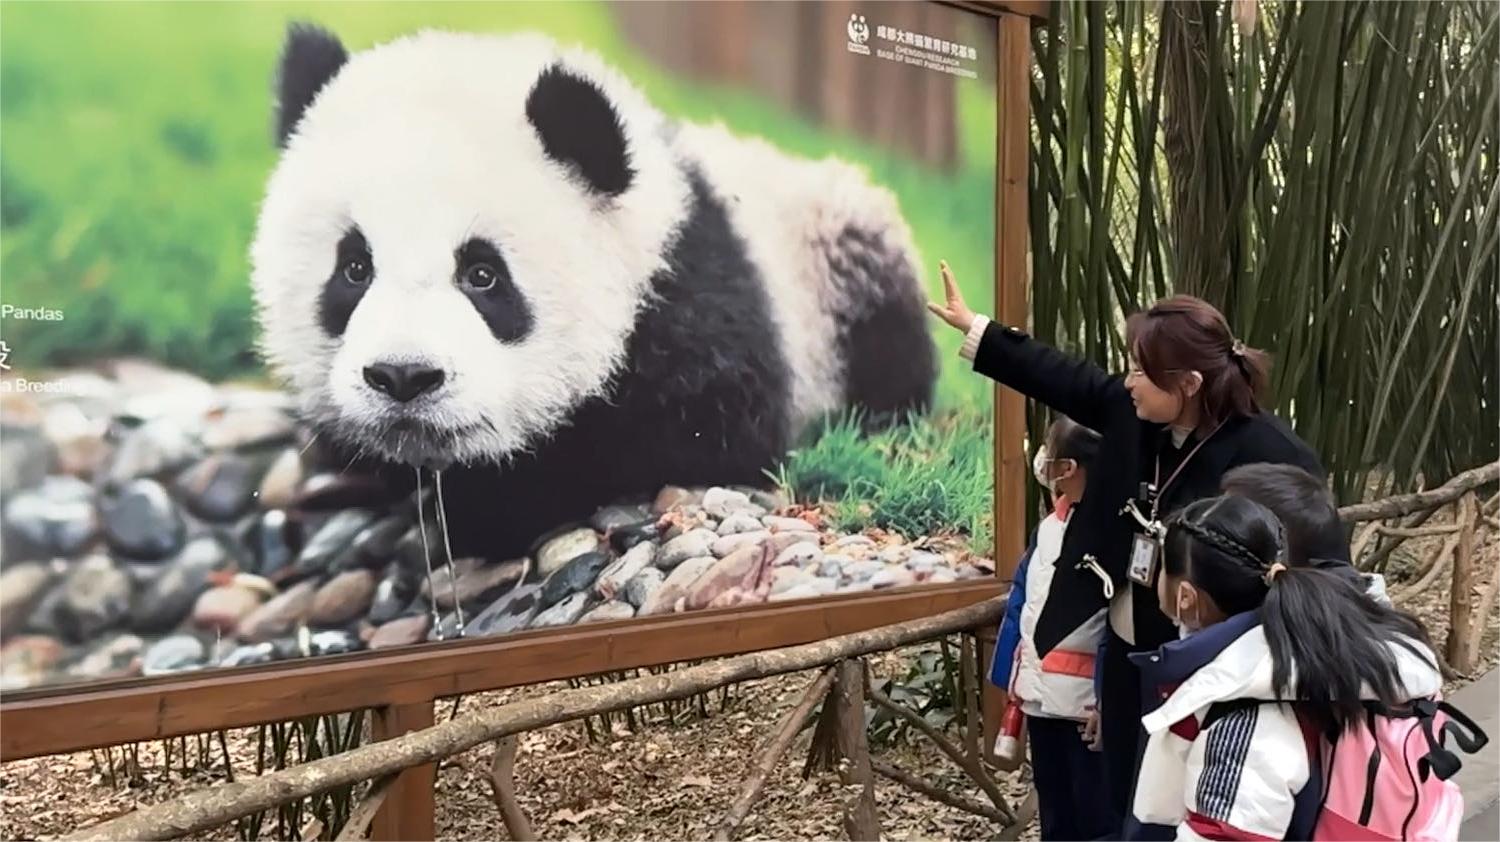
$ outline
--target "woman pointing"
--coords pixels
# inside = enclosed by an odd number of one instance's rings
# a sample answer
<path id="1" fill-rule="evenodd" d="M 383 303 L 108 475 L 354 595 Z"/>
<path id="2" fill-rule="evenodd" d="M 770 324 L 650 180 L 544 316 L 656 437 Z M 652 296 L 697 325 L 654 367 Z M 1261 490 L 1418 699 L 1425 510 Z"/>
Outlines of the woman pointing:
<path id="1" fill-rule="evenodd" d="M 947 263 L 941 264 L 946 303 L 928 305 L 934 314 L 966 335 L 960 353 L 980 373 L 1101 433 L 1101 441 L 1085 494 L 1067 528 L 1049 596 L 1035 628 L 1035 645 L 1042 656 L 1107 604 L 1110 627 L 1098 669 L 1101 737 L 1108 767 L 1110 804 L 1117 816 L 1128 817 L 1141 734 L 1141 682 L 1128 654 L 1155 649 L 1180 634 L 1160 609 L 1154 586 L 1160 563 L 1160 522 L 1170 513 L 1198 499 L 1217 495 L 1222 474 L 1237 465 L 1261 462 L 1294 464 L 1323 477 L 1317 457 L 1283 422 L 1261 409 L 1258 398 L 1267 381 L 1267 355 L 1236 340 L 1221 313 L 1206 302 L 1186 295 L 1167 298 L 1128 318 L 1126 336 L 1130 365 L 1126 376 L 1110 375 L 1093 364 L 1054 349 L 1013 326 L 1003 326 L 973 312 L 962 299 Z"/>

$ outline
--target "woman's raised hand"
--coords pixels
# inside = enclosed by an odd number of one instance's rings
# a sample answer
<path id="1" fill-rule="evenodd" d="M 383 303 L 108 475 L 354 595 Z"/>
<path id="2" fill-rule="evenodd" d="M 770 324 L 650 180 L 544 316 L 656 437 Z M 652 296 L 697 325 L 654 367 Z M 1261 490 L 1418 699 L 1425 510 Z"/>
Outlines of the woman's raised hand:
<path id="1" fill-rule="evenodd" d="M 930 301 L 927 306 L 929 310 L 948 324 L 957 329 L 966 333 L 970 330 L 975 320 L 975 314 L 964 301 L 946 261 L 941 261 L 940 266 L 944 287 L 946 302 L 944 306 Z"/>

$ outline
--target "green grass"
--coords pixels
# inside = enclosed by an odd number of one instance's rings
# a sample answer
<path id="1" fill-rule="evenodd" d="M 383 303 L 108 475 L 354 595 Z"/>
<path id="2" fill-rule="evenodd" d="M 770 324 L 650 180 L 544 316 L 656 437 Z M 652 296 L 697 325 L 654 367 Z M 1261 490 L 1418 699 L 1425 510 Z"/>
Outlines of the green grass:
<path id="1" fill-rule="evenodd" d="M 785 492 L 798 502 L 831 504 L 836 527 L 850 532 L 878 526 L 911 537 L 952 533 L 963 534 L 977 553 L 991 552 L 993 531 L 993 422 L 986 404 L 975 404 L 948 411 L 912 418 L 906 423 L 870 435 L 862 431 L 859 417 L 850 415 L 830 419 L 784 461 L 774 478 Z"/>
<path id="2" fill-rule="evenodd" d="M 961 166 L 944 174 L 852 137 L 835 134 L 743 90 L 693 84 L 656 68 L 621 38 L 606 6 L 598 3 L 47 3 L 6 3 L 0 7 L 0 267 L 5 302 L 64 310 L 62 323 L 8 322 L 4 330 L 17 365 L 73 364 L 106 355 L 141 354 L 215 378 L 257 373 L 246 255 L 261 191 L 273 163 L 271 78 L 286 23 L 299 18 L 327 25 L 353 50 L 426 26 L 481 31 L 541 30 L 562 41 L 585 44 L 621 69 L 667 114 L 693 120 L 720 120 L 733 129 L 763 135 L 788 152 L 814 157 L 836 155 L 857 163 L 895 192 L 918 240 L 928 293 L 938 295 L 937 260 L 950 260 L 976 309 L 992 309 L 996 103 L 977 85 L 960 86 L 958 125 Z M 945 362 L 938 393 L 948 407 L 986 398 L 989 388 L 953 357 L 961 337 L 935 325 L 934 335 Z"/>

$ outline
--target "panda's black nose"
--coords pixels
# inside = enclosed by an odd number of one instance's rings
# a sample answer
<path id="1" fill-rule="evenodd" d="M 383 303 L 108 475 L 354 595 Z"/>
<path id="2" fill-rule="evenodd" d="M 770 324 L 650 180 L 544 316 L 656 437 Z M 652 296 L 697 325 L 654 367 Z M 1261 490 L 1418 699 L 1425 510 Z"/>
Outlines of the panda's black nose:
<path id="1" fill-rule="evenodd" d="M 420 364 L 400 364 L 379 363 L 366 366 L 363 370 L 364 379 L 373 388 L 388 395 L 398 402 L 408 402 L 425 393 L 435 390 L 443 384 L 445 377 L 443 370 Z"/>

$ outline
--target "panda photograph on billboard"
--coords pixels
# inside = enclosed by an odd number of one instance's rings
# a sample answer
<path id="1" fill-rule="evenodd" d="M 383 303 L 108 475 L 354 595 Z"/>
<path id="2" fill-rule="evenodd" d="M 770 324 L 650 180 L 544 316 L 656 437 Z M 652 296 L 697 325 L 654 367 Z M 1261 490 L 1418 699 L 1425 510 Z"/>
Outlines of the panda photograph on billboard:
<path id="1" fill-rule="evenodd" d="M 996 180 L 995 21 L 936 3 L 59 3 L 6 5 L 0 30 L 3 364 L 0 380 L 1 689 L 8 691 L 224 668 L 696 611 L 993 577 L 993 393 L 957 354 L 960 339 L 925 312 L 947 260 L 976 308 L 993 309 Z"/>

